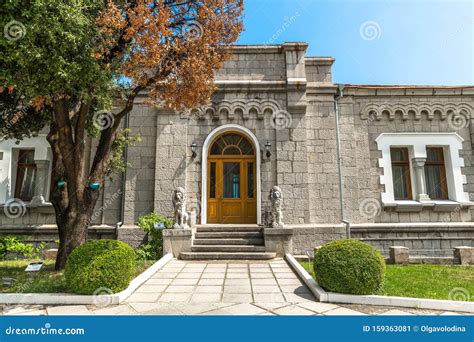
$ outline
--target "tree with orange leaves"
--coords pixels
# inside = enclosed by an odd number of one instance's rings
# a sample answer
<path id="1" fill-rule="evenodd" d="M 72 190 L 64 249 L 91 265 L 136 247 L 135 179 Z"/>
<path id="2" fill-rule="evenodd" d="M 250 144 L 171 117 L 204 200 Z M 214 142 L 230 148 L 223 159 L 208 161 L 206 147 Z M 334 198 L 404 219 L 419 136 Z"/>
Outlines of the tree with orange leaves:
<path id="1" fill-rule="evenodd" d="M 121 129 L 121 121 L 133 108 L 135 98 L 140 93 L 146 93 L 151 104 L 185 111 L 207 103 L 214 89 L 213 76 L 227 58 L 229 46 L 235 42 L 242 29 L 241 17 L 243 8 L 242 0 L 133 0 L 129 1 L 69 0 L 32 1 L 27 7 L 22 0 L 12 0 L 0 6 L 1 22 L 6 38 L 0 41 L 0 135 L 7 138 L 20 139 L 46 129 L 50 130 L 47 138 L 52 150 L 52 168 L 50 198 L 55 210 L 60 243 L 55 269 L 63 269 L 71 251 L 86 240 L 88 227 L 101 189 L 90 184 L 103 184 L 106 176 L 115 164 L 113 158 L 128 136 L 128 132 Z M 98 142 L 91 165 L 87 167 L 85 149 L 87 136 L 97 137 Z"/>

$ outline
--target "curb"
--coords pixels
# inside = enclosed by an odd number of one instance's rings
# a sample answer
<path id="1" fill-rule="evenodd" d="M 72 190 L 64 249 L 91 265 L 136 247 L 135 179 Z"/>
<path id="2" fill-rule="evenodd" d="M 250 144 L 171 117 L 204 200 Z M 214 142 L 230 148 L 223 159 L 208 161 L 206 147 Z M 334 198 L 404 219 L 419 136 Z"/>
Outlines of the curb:
<path id="1" fill-rule="evenodd" d="M 106 303 L 106 305 L 119 304 L 123 302 L 127 298 L 140 286 L 150 278 L 173 258 L 171 254 L 166 254 L 146 270 L 131 281 L 128 288 L 118 293 L 112 294 L 84 295 L 78 295 L 62 293 L 57 294 L 55 293 L 32 293 L 20 294 L 16 293 L 0 294 L 0 304 L 52 305 L 76 305 L 80 304 L 87 305 L 101 305 L 102 303 Z"/>
<path id="2" fill-rule="evenodd" d="M 290 265 L 320 302 L 324 302 L 344 304 L 356 304 L 380 306 L 389 306 L 436 310 L 474 313 L 474 302 L 443 300 L 418 298 L 370 295 L 355 295 L 327 292 L 319 286 L 312 276 L 301 266 L 291 254 L 286 254 L 285 256 Z"/>
<path id="3" fill-rule="evenodd" d="M 285 256 L 286 260 L 290 263 L 290 265 L 297 274 L 303 281 L 307 285 L 310 290 L 320 302 L 328 302 L 328 293 L 318 285 L 314 278 L 307 272 L 291 254 L 286 254 Z"/>

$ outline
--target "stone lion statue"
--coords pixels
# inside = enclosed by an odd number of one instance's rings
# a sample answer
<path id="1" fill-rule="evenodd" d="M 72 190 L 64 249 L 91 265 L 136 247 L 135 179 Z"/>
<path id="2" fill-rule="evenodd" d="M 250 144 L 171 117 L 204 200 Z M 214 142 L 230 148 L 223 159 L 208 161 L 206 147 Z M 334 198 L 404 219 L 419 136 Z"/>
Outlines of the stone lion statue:
<path id="1" fill-rule="evenodd" d="M 275 228 L 279 227 L 283 227 L 283 216 L 282 211 L 283 197 L 281 188 L 277 186 L 273 186 L 270 192 L 269 198 L 271 203 L 271 211 L 270 218 L 271 226 Z"/>
<path id="2" fill-rule="evenodd" d="M 174 190 L 172 200 L 173 205 L 174 209 L 175 221 L 174 228 L 188 228 L 188 215 L 186 211 L 186 196 L 184 188 L 179 187 Z"/>

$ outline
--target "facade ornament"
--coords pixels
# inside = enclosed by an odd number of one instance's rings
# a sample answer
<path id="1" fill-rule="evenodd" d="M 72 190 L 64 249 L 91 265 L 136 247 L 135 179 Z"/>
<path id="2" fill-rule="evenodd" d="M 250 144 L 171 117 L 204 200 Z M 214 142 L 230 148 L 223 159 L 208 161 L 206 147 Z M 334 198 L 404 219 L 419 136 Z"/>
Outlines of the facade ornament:
<path id="1" fill-rule="evenodd" d="M 188 215 L 186 211 L 186 196 L 184 188 L 179 187 L 174 190 L 172 199 L 174 210 L 175 223 L 173 228 L 179 228 L 183 229 L 189 227 L 188 222 Z"/>
<path id="2" fill-rule="evenodd" d="M 413 119 L 417 121 L 423 119 L 432 120 L 436 119 L 443 120 L 450 119 L 450 117 L 462 122 L 470 120 L 473 114 L 473 107 L 467 103 L 450 103 L 446 104 L 438 103 L 429 103 L 391 102 L 389 103 L 371 103 L 361 108 L 360 114 L 361 120 L 378 121 L 387 118 L 392 121 L 398 118 L 404 120 Z"/>
<path id="3" fill-rule="evenodd" d="M 270 192 L 269 198 L 271 203 L 270 224 L 273 228 L 279 228 L 283 227 L 283 216 L 282 211 L 283 197 L 281 188 L 277 186 L 273 186 Z"/>

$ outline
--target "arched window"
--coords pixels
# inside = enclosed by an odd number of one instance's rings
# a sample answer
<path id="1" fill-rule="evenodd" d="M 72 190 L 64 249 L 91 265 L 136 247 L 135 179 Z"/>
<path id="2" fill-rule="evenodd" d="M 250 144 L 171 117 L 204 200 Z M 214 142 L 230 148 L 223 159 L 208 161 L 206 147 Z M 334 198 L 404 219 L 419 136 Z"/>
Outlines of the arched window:
<path id="1" fill-rule="evenodd" d="M 252 145 L 247 138 L 241 135 L 234 133 L 226 133 L 217 138 L 213 143 L 210 150 L 210 155 L 216 156 L 217 155 L 229 155 L 254 156 L 254 149 Z"/>

